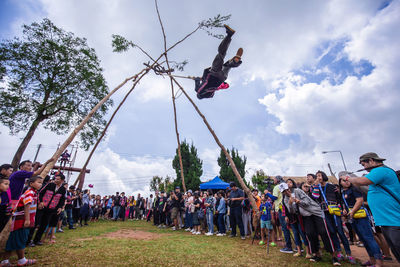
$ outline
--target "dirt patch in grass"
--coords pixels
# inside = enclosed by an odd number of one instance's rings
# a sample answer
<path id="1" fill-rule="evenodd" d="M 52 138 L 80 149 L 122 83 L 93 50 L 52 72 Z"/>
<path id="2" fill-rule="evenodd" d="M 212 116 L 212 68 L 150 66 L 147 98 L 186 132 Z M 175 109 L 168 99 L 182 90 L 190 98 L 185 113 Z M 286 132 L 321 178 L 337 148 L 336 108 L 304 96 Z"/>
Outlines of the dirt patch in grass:
<path id="1" fill-rule="evenodd" d="M 87 238 L 75 239 L 78 241 L 90 241 L 96 239 L 104 238 L 115 239 L 126 239 L 147 240 L 152 240 L 160 238 L 160 234 L 153 233 L 144 231 L 137 230 L 123 229 L 122 229 L 117 231 L 104 234 L 100 236 Z"/>
<path id="2" fill-rule="evenodd" d="M 160 236 L 159 234 L 151 233 L 152 232 L 140 231 L 136 230 L 122 229 L 123 230 L 118 230 L 118 231 L 105 234 L 104 237 L 115 239 L 125 238 L 130 239 L 149 240 L 151 240 L 159 238 Z"/>

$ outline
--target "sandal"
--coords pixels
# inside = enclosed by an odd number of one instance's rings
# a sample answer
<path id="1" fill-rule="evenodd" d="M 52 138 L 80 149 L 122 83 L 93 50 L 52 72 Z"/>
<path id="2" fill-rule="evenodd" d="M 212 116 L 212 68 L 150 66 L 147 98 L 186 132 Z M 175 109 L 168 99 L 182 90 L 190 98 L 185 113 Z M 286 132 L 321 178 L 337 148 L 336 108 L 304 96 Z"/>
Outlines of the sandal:
<path id="1" fill-rule="evenodd" d="M 34 265 L 37 261 L 34 259 L 26 259 L 28 260 L 24 263 L 26 264 L 17 264 L 17 266 L 27 266 Z"/>

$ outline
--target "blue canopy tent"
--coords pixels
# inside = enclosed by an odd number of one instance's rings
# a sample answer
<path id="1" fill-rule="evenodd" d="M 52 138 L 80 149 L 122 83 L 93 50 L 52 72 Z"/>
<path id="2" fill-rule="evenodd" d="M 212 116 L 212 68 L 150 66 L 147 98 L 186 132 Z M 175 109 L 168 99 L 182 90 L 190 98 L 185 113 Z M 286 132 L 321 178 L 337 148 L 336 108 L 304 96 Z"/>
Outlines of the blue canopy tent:
<path id="1" fill-rule="evenodd" d="M 200 185 L 200 189 L 202 190 L 211 189 L 221 189 L 225 190 L 225 189 L 229 188 L 229 183 L 222 181 L 217 175 L 214 179 L 208 182 L 203 183 Z"/>

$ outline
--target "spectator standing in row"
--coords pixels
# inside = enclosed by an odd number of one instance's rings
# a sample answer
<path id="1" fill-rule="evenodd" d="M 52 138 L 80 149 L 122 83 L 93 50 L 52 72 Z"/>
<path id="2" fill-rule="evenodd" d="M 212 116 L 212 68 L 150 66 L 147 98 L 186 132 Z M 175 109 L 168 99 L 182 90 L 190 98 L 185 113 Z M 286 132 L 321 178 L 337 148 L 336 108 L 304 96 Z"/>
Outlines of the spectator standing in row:
<path id="1" fill-rule="evenodd" d="M 222 191 L 220 191 L 218 192 L 219 202 L 216 212 L 218 216 L 218 225 L 219 233 L 216 235 L 219 236 L 225 236 L 226 234 L 225 220 L 226 208 L 225 193 Z"/>
<path id="2" fill-rule="evenodd" d="M 284 236 L 286 246 L 280 250 L 281 252 L 286 253 L 293 253 L 291 240 L 290 233 L 287 227 L 287 225 L 285 219 L 285 214 L 283 213 L 282 206 L 282 194 L 280 190 L 279 189 L 279 184 L 283 183 L 284 182 L 282 176 L 278 176 L 280 175 L 274 177 L 274 184 L 276 185 L 273 190 L 273 194 L 272 195 L 276 198 L 272 200 L 274 201 L 275 212 L 279 214 L 278 215 L 279 222 L 281 226 Z"/>
<path id="3" fill-rule="evenodd" d="M 41 239 L 44 232 L 47 226 L 52 227 L 56 227 L 58 222 L 58 216 L 62 211 L 65 201 L 66 190 L 63 184 L 65 177 L 62 173 L 56 173 L 54 183 L 50 182 L 42 188 L 39 194 L 38 203 L 38 209 L 42 209 L 42 216 L 40 221 L 40 225 L 38 230 L 33 241 L 34 245 L 42 245 Z"/>
<path id="4" fill-rule="evenodd" d="M 230 185 L 231 191 L 229 196 L 230 206 L 230 224 L 232 229 L 230 237 L 235 237 L 237 229 L 236 228 L 238 225 L 240 231 L 241 239 L 243 240 L 245 239 L 245 235 L 244 228 L 242 220 L 242 209 L 241 204 L 244 199 L 244 194 L 243 190 L 239 189 L 236 184 L 235 182 L 231 182 Z"/>
<path id="5" fill-rule="evenodd" d="M 116 192 L 116 195 L 113 199 L 113 220 L 116 221 L 117 221 L 121 207 L 120 204 L 121 196 L 120 198 L 119 192 Z"/>
<path id="6" fill-rule="evenodd" d="M 384 165 L 385 158 L 380 158 L 375 152 L 369 152 L 360 156 L 359 161 L 365 170 L 369 172 L 365 177 L 348 177 L 344 180 L 347 180 L 355 186 L 360 186 L 369 185 L 368 194 L 368 203 L 373 215 L 376 225 L 381 227 L 386 240 L 398 262 L 400 262 L 400 181 L 394 170 Z"/>
<path id="7" fill-rule="evenodd" d="M 351 223 L 353 227 L 359 238 L 364 245 L 370 258 L 370 261 L 362 265 L 372 265 L 381 266 L 383 265 L 382 258 L 382 254 L 379 247 L 374 238 L 371 226 L 368 217 L 367 212 L 363 206 L 363 202 L 364 202 L 362 193 L 345 178 L 351 177 L 348 172 L 339 172 L 339 184 L 342 197 L 344 201 L 344 207 L 343 212 L 346 217 Z M 362 218 L 354 218 L 355 213 L 361 209 L 364 211 Z"/>
<path id="8" fill-rule="evenodd" d="M 149 222 L 151 219 L 153 212 L 153 194 L 150 194 L 150 196 L 147 201 L 146 205 L 147 209 L 146 221 Z"/>
<path id="9" fill-rule="evenodd" d="M 213 196 L 212 191 L 213 190 L 209 189 L 207 198 L 205 199 L 206 217 L 208 232 L 204 235 L 210 236 L 214 234 L 214 225 L 213 220 L 215 207 L 216 201 L 214 197 Z"/>

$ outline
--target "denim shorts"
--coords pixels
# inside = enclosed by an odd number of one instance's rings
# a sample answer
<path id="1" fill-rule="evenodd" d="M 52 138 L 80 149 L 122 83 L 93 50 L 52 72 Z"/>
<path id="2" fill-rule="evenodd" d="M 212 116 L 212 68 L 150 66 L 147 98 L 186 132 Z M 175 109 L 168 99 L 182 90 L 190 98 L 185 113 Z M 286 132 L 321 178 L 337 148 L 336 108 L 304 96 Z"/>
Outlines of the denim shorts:
<path id="1" fill-rule="evenodd" d="M 265 228 L 270 230 L 274 229 L 273 228 L 272 224 L 270 220 L 264 221 L 265 220 L 260 220 L 261 228 Z"/>

